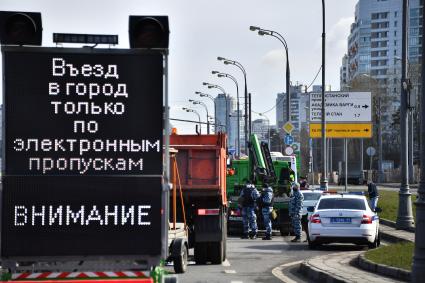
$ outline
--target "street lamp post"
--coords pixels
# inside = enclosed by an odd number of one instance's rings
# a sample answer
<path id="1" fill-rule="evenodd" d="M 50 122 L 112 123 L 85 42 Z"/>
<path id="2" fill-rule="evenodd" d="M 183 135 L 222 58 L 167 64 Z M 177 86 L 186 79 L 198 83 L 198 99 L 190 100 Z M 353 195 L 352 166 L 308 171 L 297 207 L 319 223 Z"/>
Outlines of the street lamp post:
<path id="1" fill-rule="evenodd" d="M 291 121 L 291 114 L 290 103 L 291 99 L 290 94 L 290 70 L 289 63 L 288 46 L 286 41 L 284 37 L 279 33 L 275 31 L 263 29 L 259 27 L 254 26 L 250 26 L 250 30 L 253 31 L 258 31 L 259 36 L 263 36 L 266 35 L 274 37 L 280 41 L 283 45 L 285 49 L 286 53 L 286 92 L 287 96 L 286 113 L 286 117 L 287 121 Z"/>
<path id="2" fill-rule="evenodd" d="M 417 201 L 416 202 L 416 216 L 415 239 L 415 246 L 412 269 L 412 282 L 417 283 L 422 282 L 425 277 L 425 241 L 423 240 L 425 236 L 425 174 L 422 172 L 425 172 L 425 138 L 422 137 L 425 135 L 425 88 L 425 75 L 422 75 L 422 89 L 421 87 L 422 95 L 420 110 L 421 120 L 420 126 L 422 138 L 420 138 L 421 147 L 420 154 L 420 164 L 421 170 Z M 425 74 L 425 48 L 422 48 L 422 74 Z M 422 26 L 425 26 L 425 8 L 422 11 Z"/>
<path id="3" fill-rule="evenodd" d="M 226 110 L 225 119 L 224 123 L 226 128 L 226 133 L 230 134 L 230 131 L 228 123 L 229 112 L 228 109 L 228 97 L 226 92 L 223 87 L 220 86 L 215 84 L 211 84 L 206 82 L 203 82 L 202 84 L 210 89 L 213 88 L 218 89 L 224 94 L 225 98 L 225 104 Z M 216 118 L 217 117 L 217 113 L 215 113 Z"/>
<path id="4" fill-rule="evenodd" d="M 213 96 L 209 94 L 197 91 L 194 93 L 197 94 L 201 97 L 205 97 L 210 99 L 210 101 L 211 99 L 214 105 L 214 114 L 215 116 L 216 108 L 216 104 L 215 100 Z M 215 117 L 210 116 L 210 118 L 211 118 L 215 119 L 213 121 L 214 127 L 214 131 L 215 133 L 216 125 Z"/>
<path id="5" fill-rule="evenodd" d="M 240 115 L 239 96 L 239 89 L 237 80 L 233 76 L 229 74 L 216 71 L 212 71 L 212 74 L 217 74 L 217 75 L 219 78 L 224 77 L 229 78 L 234 82 L 236 86 L 237 104 L 237 157 L 240 157 Z"/>
<path id="6" fill-rule="evenodd" d="M 208 108 L 205 103 L 204 103 L 201 101 L 190 99 L 189 98 L 189 102 L 191 102 L 195 105 L 201 105 L 205 108 L 206 112 L 207 122 L 207 133 L 209 136 L 210 132 L 210 128 L 209 117 Z"/>
<path id="7" fill-rule="evenodd" d="M 181 108 L 187 112 L 195 113 L 198 117 L 199 125 L 199 133 L 200 135 L 202 131 L 201 128 L 201 118 L 199 112 L 196 111 L 196 110 L 189 108 L 182 107 L 184 108 Z"/>
<path id="8" fill-rule="evenodd" d="M 407 112 L 408 120 L 408 172 L 408 176 L 409 184 L 410 184 L 414 182 L 414 169 L 413 163 L 414 141 L 414 136 L 413 138 L 414 127 L 413 114 L 414 110 L 410 104 L 409 103 Z M 410 63 L 408 57 L 407 59 L 407 65 L 408 67 L 406 71 L 408 75 L 409 78 L 411 74 L 409 68 L 410 70 Z M 410 100 L 412 96 L 410 87 L 409 86 L 408 93 L 408 100 Z M 402 58 L 398 56 L 394 56 L 395 60 L 403 61 L 402 60 Z"/>
<path id="9" fill-rule="evenodd" d="M 326 122 L 325 118 L 326 114 L 325 109 L 325 49 L 326 45 L 325 18 L 326 14 L 325 13 L 325 0 L 322 0 L 322 91 L 321 89 L 322 95 L 321 100 L 322 104 L 321 115 L 321 126 L 322 142 L 321 147 L 322 145 L 322 156 L 323 160 L 322 165 L 322 174 L 321 179 L 320 186 L 322 190 L 328 190 L 327 168 L 327 164 L 326 131 Z"/>
<path id="10" fill-rule="evenodd" d="M 396 223 L 396 227 L 399 229 L 404 229 L 412 227 L 414 222 L 412 214 L 411 195 L 409 188 L 409 182 L 408 178 L 409 174 L 408 169 L 408 126 L 407 103 L 408 89 L 409 85 L 407 77 L 407 27 L 407 15 L 409 6 L 408 4 L 408 0 L 403 0 L 402 27 L 402 70 L 401 87 L 400 120 L 401 144 L 401 185 L 399 193 L 399 202 L 398 213 Z"/>
<path id="11" fill-rule="evenodd" d="M 248 111 L 248 101 L 247 80 L 247 76 L 245 68 L 239 62 L 221 57 L 217 57 L 217 60 L 222 61 L 223 61 L 225 65 L 233 65 L 237 67 L 242 71 L 244 78 L 245 89 L 244 90 L 245 110 L 245 122 L 244 126 L 245 138 L 245 147 L 247 150 L 248 146 L 247 147 L 248 140 L 248 126 L 249 126 L 249 136 L 251 133 L 251 126 L 252 125 L 248 125 L 248 114 L 250 117 L 251 115 L 250 111 Z"/>

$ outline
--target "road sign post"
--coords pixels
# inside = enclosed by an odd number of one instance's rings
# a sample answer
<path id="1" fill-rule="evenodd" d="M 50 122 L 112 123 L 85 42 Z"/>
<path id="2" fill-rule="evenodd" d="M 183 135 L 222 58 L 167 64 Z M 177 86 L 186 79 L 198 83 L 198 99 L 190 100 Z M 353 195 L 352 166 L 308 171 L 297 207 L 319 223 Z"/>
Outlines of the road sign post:
<path id="1" fill-rule="evenodd" d="M 285 123 L 282 128 L 283 128 L 283 129 L 286 133 L 290 135 L 294 129 L 295 128 L 293 124 L 289 121 Z"/>
<path id="2" fill-rule="evenodd" d="M 284 141 L 286 145 L 292 145 L 294 141 L 294 140 L 293 136 L 289 135 L 287 135 L 284 137 Z"/>
<path id="3" fill-rule="evenodd" d="M 325 94 L 326 116 L 326 138 L 372 138 L 371 92 L 328 92 Z M 320 93 L 311 93 L 310 98 L 310 138 L 321 138 L 321 111 L 322 105 Z"/>
<path id="4" fill-rule="evenodd" d="M 376 151 L 374 147 L 368 147 L 366 151 L 367 154 L 370 158 L 370 172 L 372 169 L 372 158 L 376 153 Z"/>

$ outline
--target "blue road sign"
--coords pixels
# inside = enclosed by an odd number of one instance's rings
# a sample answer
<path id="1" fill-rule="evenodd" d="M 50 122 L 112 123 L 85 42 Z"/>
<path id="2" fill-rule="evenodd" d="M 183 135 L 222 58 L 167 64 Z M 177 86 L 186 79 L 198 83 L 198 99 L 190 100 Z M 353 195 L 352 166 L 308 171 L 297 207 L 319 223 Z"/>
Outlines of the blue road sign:
<path id="1" fill-rule="evenodd" d="M 294 142 L 294 140 L 293 136 L 289 135 L 286 135 L 284 138 L 284 140 L 285 144 L 290 145 Z"/>

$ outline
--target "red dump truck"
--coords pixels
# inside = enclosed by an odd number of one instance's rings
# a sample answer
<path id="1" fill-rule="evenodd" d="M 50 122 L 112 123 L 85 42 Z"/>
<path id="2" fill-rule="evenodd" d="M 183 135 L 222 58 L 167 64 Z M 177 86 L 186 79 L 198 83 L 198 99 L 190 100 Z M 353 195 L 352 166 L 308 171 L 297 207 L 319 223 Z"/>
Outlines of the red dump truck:
<path id="1" fill-rule="evenodd" d="M 172 173 L 178 176 L 173 176 L 181 186 L 183 198 L 183 206 L 185 207 L 186 215 L 177 214 L 177 220 L 182 223 L 185 217 L 189 228 L 189 247 L 194 247 L 194 255 L 196 263 L 202 264 L 208 262 L 215 264 L 220 264 L 226 258 L 226 240 L 227 236 L 226 209 L 227 204 L 226 193 L 226 146 L 227 139 L 225 134 L 207 135 L 182 135 L 172 134 L 170 137 L 170 146 L 178 151 L 176 155 L 178 170 Z M 177 212 L 182 211 L 181 209 L 177 208 Z"/>

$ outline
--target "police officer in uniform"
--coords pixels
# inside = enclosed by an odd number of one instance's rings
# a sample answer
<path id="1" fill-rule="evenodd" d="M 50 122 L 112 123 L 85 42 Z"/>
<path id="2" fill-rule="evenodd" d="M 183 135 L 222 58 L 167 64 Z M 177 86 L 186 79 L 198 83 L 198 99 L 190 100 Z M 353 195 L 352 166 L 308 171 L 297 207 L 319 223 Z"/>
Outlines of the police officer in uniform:
<path id="1" fill-rule="evenodd" d="M 292 195 L 290 199 L 289 206 L 289 214 L 291 218 L 292 226 L 295 234 L 295 238 L 290 242 L 301 242 L 301 233 L 302 229 L 301 224 L 302 213 L 303 203 L 304 198 L 303 195 L 300 190 L 300 186 L 297 182 L 292 185 Z"/>
<path id="2" fill-rule="evenodd" d="M 261 196 L 260 195 L 254 184 L 247 183 L 241 192 L 240 197 L 240 201 L 242 208 L 243 233 L 242 239 L 249 239 L 247 238 L 256 239 L 257 237 L 257 229 L 258 231 L 255 211 L 257 199 Z"/>
<path id="3" fill-rule="evenodd" d="M 272 238 L 272 228 L 271 215 L 273 208 L 273 200 L 274 196 L 272 186 L 271 188 L 268 184 L 264 183 L 263 187 L 259 201 L 259 205 L 260 205 L 263 218 L 264 225 L 266 230 L 266 235 L 261 239 L 266 240 L 271 240 Z"/>

